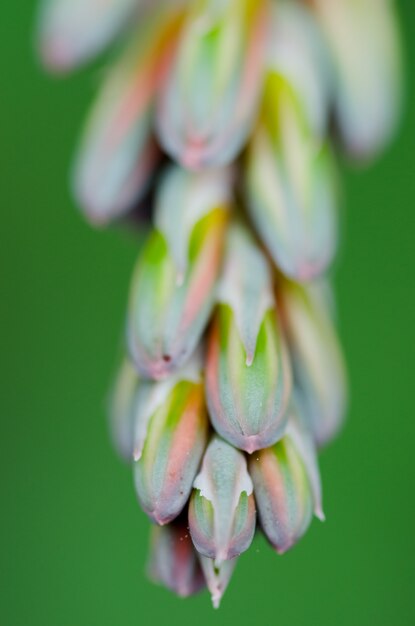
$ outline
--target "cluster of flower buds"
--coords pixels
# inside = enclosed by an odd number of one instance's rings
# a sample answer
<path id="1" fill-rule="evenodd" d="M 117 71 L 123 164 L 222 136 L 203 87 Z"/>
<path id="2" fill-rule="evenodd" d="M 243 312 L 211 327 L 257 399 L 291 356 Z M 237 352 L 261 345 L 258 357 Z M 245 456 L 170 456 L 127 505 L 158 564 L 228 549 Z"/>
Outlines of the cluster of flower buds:
<path id="1" fill-rule="evenodd" d="M 400 108 L 400 54 L 394 7 L 390 0 L 43 0 L 39 30 L 41 54 L 47 67 L 64 72 L 88 60 L 121 34 L 129 41 L 107 74 L 83 134 L 73 176 L 75 195 L 87 219 L 100 226 L 118 222 L 152 203 L 151 231 L 140 253 L 131 284 L 126 327 L 126 356 L 114 388 L 110 424 L 117 451 L 132 465 L 138 502 L 152 521 L 150 576 L 181 596 L 188 596 L 207 586 L 217 607 L 240 555 L 249 548 L 258 527 L 278 553 L 284 553 L 305 533 L 314 514 L 324 520 L 317 451 L 334 437 L 342 425 L 347 397 L 344 362 L 335 327 L 332 292 L 327 277 L 339 240 L 339 201 L 335 146 L 353 158 L 366 160 L 378 153 L 394 131 Z"/>

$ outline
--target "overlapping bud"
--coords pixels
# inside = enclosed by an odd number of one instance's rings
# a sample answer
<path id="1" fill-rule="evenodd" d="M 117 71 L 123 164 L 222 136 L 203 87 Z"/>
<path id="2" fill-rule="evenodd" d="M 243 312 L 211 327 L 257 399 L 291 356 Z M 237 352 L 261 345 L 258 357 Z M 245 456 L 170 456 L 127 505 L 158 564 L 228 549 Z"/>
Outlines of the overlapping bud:
<path id="1" fill-rule="evenodd" d="M 278 553 L 284 553 L 304 535 L 314 514 L 324 520 L 317 451 L 337 434 L 343 423 L 347 400 L 345 365 L 334 321 L 331 290 L 326 276 L 336 252 L 339 235 L 339 198 L 335 153 L 338 146 L 353 156 L 367 158 L 380 151 L 396 125 L 401 102 L 399 39 L 391 0 L 157 0 L 45 0 L 41 11 L 40 48 L 47 66 L 64 71 L 84 62 L 124 32 L 130 43 L 109 72 L 81 140 L 74 176 L 75 193 L 89 221 L 101 225 L 135 214 L 139 202 L 153 205 L 152 228 L 138 258 L 131 286 L 126 326 L 126 354 L 111 397 L 110 426 L 116 450 L 132 467 L 138 500 L 153 523 L 149 576 L 182 597 L 208 587 L 217 608 L 240 556 L 251 545 L 257 525 Z"/>

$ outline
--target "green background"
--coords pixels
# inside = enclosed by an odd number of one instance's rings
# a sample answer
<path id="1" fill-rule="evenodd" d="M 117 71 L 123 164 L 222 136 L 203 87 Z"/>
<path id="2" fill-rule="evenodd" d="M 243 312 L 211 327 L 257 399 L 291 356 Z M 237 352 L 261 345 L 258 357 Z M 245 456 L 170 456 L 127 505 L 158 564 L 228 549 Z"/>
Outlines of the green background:
<path id="1" fill-rule="evenodd" d="M 242 559 L 219 612 L 213 612 L 206 594 L 184 602 L 147 582 L 143 572 L 146 556 L 148 523 L 136 504 L 130 473 L 115 457 L 108 441 L 105 417 L 106 396 L 120 342 L 129 279 L 139 243 L 131 235 L 118 231 L 97 232 L 83 223 L 68 192 L 67 172 L 80 123 L 100 74 L 97 69 L 84 71 L 62 82 L 46 77 L 35 63 L 32 47 L 33 3 L 10 1 L 1 3 L 0 188 L 1 216 L 0 281 L 1 416 L 0 623 L 5 626 L 123 626 L 150 624 L 247 625 L 257 623 L 303 626 L 409 626 L 415 624 L 414 582 L 415 534 L 414 476 L 414 372 L 415 166 L 415 95 L 410 84 L 408 105 L 399 138 L 378 164 L 363 172 L 343 166 L 347 211 L 344 241 L 336 278 L 342 334 L 350 370 L 352 402 L 346 431 L 321 457 L 327 523 L 314 522 L 306 538 L 289 554 L 278 558 L 260 539 Z M 407 68 L 415 66 L 415 8 L 412 2 L 400 3 L 407 50 Z"/>

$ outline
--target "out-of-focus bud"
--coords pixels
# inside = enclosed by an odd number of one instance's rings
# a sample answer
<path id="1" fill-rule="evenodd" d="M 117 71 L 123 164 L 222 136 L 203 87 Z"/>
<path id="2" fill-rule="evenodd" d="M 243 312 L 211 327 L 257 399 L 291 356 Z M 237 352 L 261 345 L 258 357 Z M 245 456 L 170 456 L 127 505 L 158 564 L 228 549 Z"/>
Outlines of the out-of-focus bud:
<path id="1" fill-rule="evenodd" d="M 174 66 L 161 97 L 158 115 L 158 129 L 161 142 L 170 155 L 188 169 L 198 169 L 222 166 L 230 162 L 242 148 L 251 129 L 261 87 L 263 54 L 268 13 L 268 0 L 221 0 L 199 0 L 193 2 Z"/>
<path id="2" fill-rule="evenodd" d="M 335 113 L 342 140 L 347 151 L 354 157 L 368 158 L 379 152 L 389 140 L 395 130 L 401 108 L 402 93 L 401 76 L 401 54 L 394 2 L 385 0 L 313 0 L 317 17 L 320 21 L 328 42 L 333 60 L 336 86 L 335 105 Z"/>
<path id="3" fill-rule="evenodd" d="M 295 390 L 288 410 L 288 422 L 286 434 L 292 441 L 304 464 L 310 485 L 313 498 L 314 513 L 316 517 L 322 521 L 325 520 L 322 501 L 322 487 L 316 447 L 310 426 L 304 413 L 304 409 Z"/>
<path id="4" fill-rule="evenodd" d="M 155 212 L 156 229 L 147 242 L 137 264 L 131 290 L 128 323 L 128 337 L 131 355 L 138 369 L 145 378 L 162 379 L 178 369 L 192 354 L 206 326 L 214 304 L 215 288 L 222 257 L 223 242 L 231 199 L 231 187 L 230 172 L 226 170 L 211 171 L 201 174 L 193 174 L 172 166 L 161 184 Z"/>
<path id="5" fill-rule="evenodd" d="M 66 71 L 88 60 L 103 49 L 127 24 L 130 18 L 134 16 L 142 3 L 142 0 L 76 0 L 44 0 L 42 5 L 39 26 L 39 42 L 42 59 L 46 66 L 56 71 Z"/>
<path id="6" fill-rule="evenodd" d="M 270 69 L 266 82 L 261 118 L 248 151 L 247 170 L 248 210 L 253 223 L 279 269 L 286 275 L 300 282 L 311 280 L 325 271 L 332 260 L 336 250 L 338 233 L 337 196 L 337 176 L 329 146 L 315 135 L 310 127 L 304 107 L 293 87 L 283 76 Z"/>
<path id="7" fill-rule="evenodd" d="M 249 468 L 254 485 L 256 502 L 261 526 L 266 536 L 278 553 L 282 554 L 292 547 L 305 533 L 311 521 L 313 508 L 320 519 L 324 519 L 321 507 L 321 485 L 315 450 L 310 436 L 307 432 L 306 427 L 297 412 L 297 408 L 292 406 L 288 411 L 290 418 L 287 433 L 282 440 L 270 448 L 259 451 L 250 457 Z"/>
<path id="8" fill-rule="evenodd" d="M 75 194 L 85 214 L 94 224 L 101 225 L 123 215 L 137 203 L 146 191 L 150 180 L 159 161 L 159 151 L 152 133 L 154 103 L 156 92 L 168 69 L 170 59 L 177 41 L 178 32 L 182 17 L 178 10 L 158 11 L 139 28 L 126 52 L 110 71 L 86 126 L 76 162 L 74 177 Z"/>
<path id="9" fill-rule="evenodd" d="M 148 567 L 149 577 L 155 582 L 161 584 L 181 597 L 188 597 L 197 593 L 205 587 L 205 580 L 198 557 L 192 543 L 189 532 L 184 523 L 174 522 L 163 527 L 155 526 L 151 529 L 150 548 L 150 557 Z"/>
<path id="10" fill-rule="evenodd" d="M 200 474 L 195 479 L 194 488 L 189 507 L 189 526 L 193 542 L 199 553 L 214 560 L 216 567 L 226 560 L 232 559 L 248 549 L 252 542 L 255 530 L 255 506 L 252 481 L 248 473 L 246 460 L 243 454 L 218 437 L 214 437 L 207 449 Z"/>
<path id="11" fill-rule="evenodd" d="M 280 286 L 280 298 L 281 310 L 291 355 L 294 375 L 299 398 L 302 403 L 316 442 L 320 446 L 330 441 L 337 433 L 343 422 L 347 399 L 347 385 L 344 361 L 341 348 L 333 322 L 330 309 L 320 290 L 312 286 L 304 287 L 284 280 Z"/>
<path id="12" fill-rule="evenodd" d="M 191 492 L 192 487 L 207 441 L 208 421 L 204 398 L 203 384 L 200 379 L 200 362 L 192 360 L 179 374 L 161 383 L 147 383 L 147 388 L 138 403 L 136 414 L 136 425 L 134 478 L 137 495 L 142 507 L 152 520 L 163 525 L 173 520 L 182 510 Z"/>
<path id="13" fill-rule="evenodd" d="M 312 132 L 316 137 L 323 138 L 327 131 L 329 108 L 331 103 L 332 87 L 331 67 L 327 47 L 321 32 L 309 8 L 304 4 L 295 0 L 280 0 L 272 8 L 271 34 L 267 52 L 267 66 L 277 73 L 284 77 L 294 90 L 302 106 L 309 125 Z"/>
<path id="14" fill-rule="evenodd" d="M 212 601 L 214 609 L 218 609 L 223 596 L 228 586 L 237 562 L 237 558 L 231 560 L 225 561 L 218 565 L 215 564 L 213 560 L 203 556 L 200 556 L 200 560 L 207 586 L 211 594 Z"/>
<path id="15" fill-rule="evenodd" d="M 121 366 L 117 376 L 111 396 L 109 416 L 110 418 L 110 428 L 113 444 L 120 457 L 127 462 L 133 462 L 134 446 L 135 409 L 137 390 L 139 386 L 139 380 L 136 370 L 129 359 L 125 359 Z"/>
<path id="16" fill-rule="evenodd" d="M 286 423 L 284 413 L 291 389 L 291 375 L 288 357 L 275 307 L 270 272 L 266 260 L 249 235 L 240 225 L 234 225 L 229 232 L 224 273 L 219 290 L 220 301 L 209 339 L 206 369 L 206 393 L 212 423 L 219 434 L 232 444 L 250 453 L 256 450 L 274 444 L 283 434 Z"/>

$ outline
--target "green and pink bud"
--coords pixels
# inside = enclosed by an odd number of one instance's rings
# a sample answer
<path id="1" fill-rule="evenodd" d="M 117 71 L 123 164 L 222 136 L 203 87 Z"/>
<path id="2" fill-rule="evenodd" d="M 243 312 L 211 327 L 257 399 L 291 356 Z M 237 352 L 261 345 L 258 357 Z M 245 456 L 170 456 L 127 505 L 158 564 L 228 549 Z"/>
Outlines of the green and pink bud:
<path id="1" fill-rule="evenodd" d="M 110 71 L 88 121 L 81 143 L 74 173 L 74 187 L 80 206 L 93 223 L 101 225 L 120 217 L 133 208 L 145 193 L 160 160 L 160 152 L 153 136 L 153 110 L 156 93 L 168 70 L 170 58 L 175 47 L 182 17 L 179 11 L 159 11 L 139 29 L 125 53 Z"/>
<path id="2" fill-rule="evenodd" d="M 267 0 L 221 0 L 198 0 L 189 6 L 189 13 L 176 59 L 160 99 L 158 110 L 158 133 L 162 144 L 168 153 L 185 167 L 194 170 L 223 166 L 233 160 L 244 145 L 251 130 L 257 108 L 262 82 L 262 70 L 269 5 Z"/>
<path id="3" fill-rule="evenodd" d="M 155 229 L 145 245 L 136 267 L 131 290 L 128 319 L 128 339 L 131 356 L 143 377 L 160 380 L 177 371 L 193 353 L 206 327 L 214 305 L 216 284 L 221 264 L 224 238 L 231 201 L 231 173 L 227 170 L 212 171 L 200 174 L 193 174 L 172 166 L 160 184 L 155 213 Z"/>
<path id="4" fill-rule="evenodd" d="M 317 445 L 321 446 L 327 443 L 337 434 L 343 423 L 347 401 L 347 385 L 345 365 L 341 347 L 333 321 L 330 303 L 323 295 L 319 285 L 305 287 L 282 280 L 280 287 L 280 296 L 279 300 L 292 361 L 295 385 Z"/>
<path id="5" fill-rule="evenodd" d="M 247 177 L 248 211 L 254 225 L 278 268 L 287 276 L 299 282 L 310 281 L 325 272 L 333 259 L 337 248 L 338 231 L 337 176 L 329 146 L 312 129 L 305 106 L 295 89 L 284 76 L 270 68 L 266 80 L 261 117 L 247 152 Z"/>
<path id="6" fill-rule="evenodd" d="M 279 554 L 283 554 L 293 546 L 304 534 L 308 528 L 312 518 L 313 510 L 320 519 L 324 519 L 321 504 L 321 487 L 315 449 L 304 422 L 300 420 L 296 407 L 290 407 L 288 412 L 290 417 L 287 433 L 282 440 L 270 448 L 259 451 L 250 457 L 249 468 L 254 486 L 256 503 L 262 530 L 269 541 Z"/>
<path id="7" fill-rule="evenodd" d="M 189 528 L 194 545 L 199 553 L 214 560 L 216 567 L 225 561 L 235 558 L 248 549 L 252 542 L 255 530 L 255 506 L 252 481 L 248 473 L 245 455 L 215 435 L 209 445 L 204 456 L 201 472 L 196 477 L 189 507 Z"/>
<path id="8" fill-rule="evenodd" d="M 209 426 L 204 397 L 204 391 L 198 363 L 190 362 L 180 374 L 160 383 L 146 383 L 147 387 L 142 396 L 136 413 L 134 462 L 134 476 L 137 495 L 143 509 L 153 521 L 161 525 L 167 524 L 177 517 L 184 507 L 189 497 L 206 446 Z"/>
<path id="9" fill-rule="evenodd" d="M 129 20 L 137 16 L 142 0 L 77 0 L 43 0 L 39 22 L 39 44 L 41 57 L 46 66 L 52 70 L 59 71 L 67 71 L 87 61 L 100 52 L 127 27 Z"/>
<path id="10" fill-rule="evenodd" d="M 287 352 L 275 306 L 271 273 L 265 258 L 248 233 L 242 226 L 236 225 L 231 228 L 228 238 L 224 272 L 219 289 L 219 304 L 212 326 L 208 343 L 206 370 L 206 393 L 211 420 L 217 432 L 230 443 L 250 453 L 255 450 L 270 446 L 282 437 L 286 424 L 285 411 L 291 388 L 291 371 Z"/>
<path id="11" fill-rule="evenodd" d="M 188 529 L 185 524 L 176 521 L 163 527 L 155 526 L 151 529 L 150 546 L 150 555 L 148 567 L 148 574 L 151 580 L 162 585 L 179 596 L 184 598 L 196 594 L 206 586 L 205 580 L 197 554 L 193 546 Z"/>
<path id="12" fill-rule="evenodd" d="M 372 157 L 382 150 L 395 131 L 400 116 L 402 101 L 402 79 L 400 34 L 397 25 L 395 2 L 388 0 L 312 0 L 316 16 L 327 39 L 329 54 L 332 59 L 335 87 L 334 109 L 337 126 L 344 147 L 351 156 L 366 159 Z"/>

